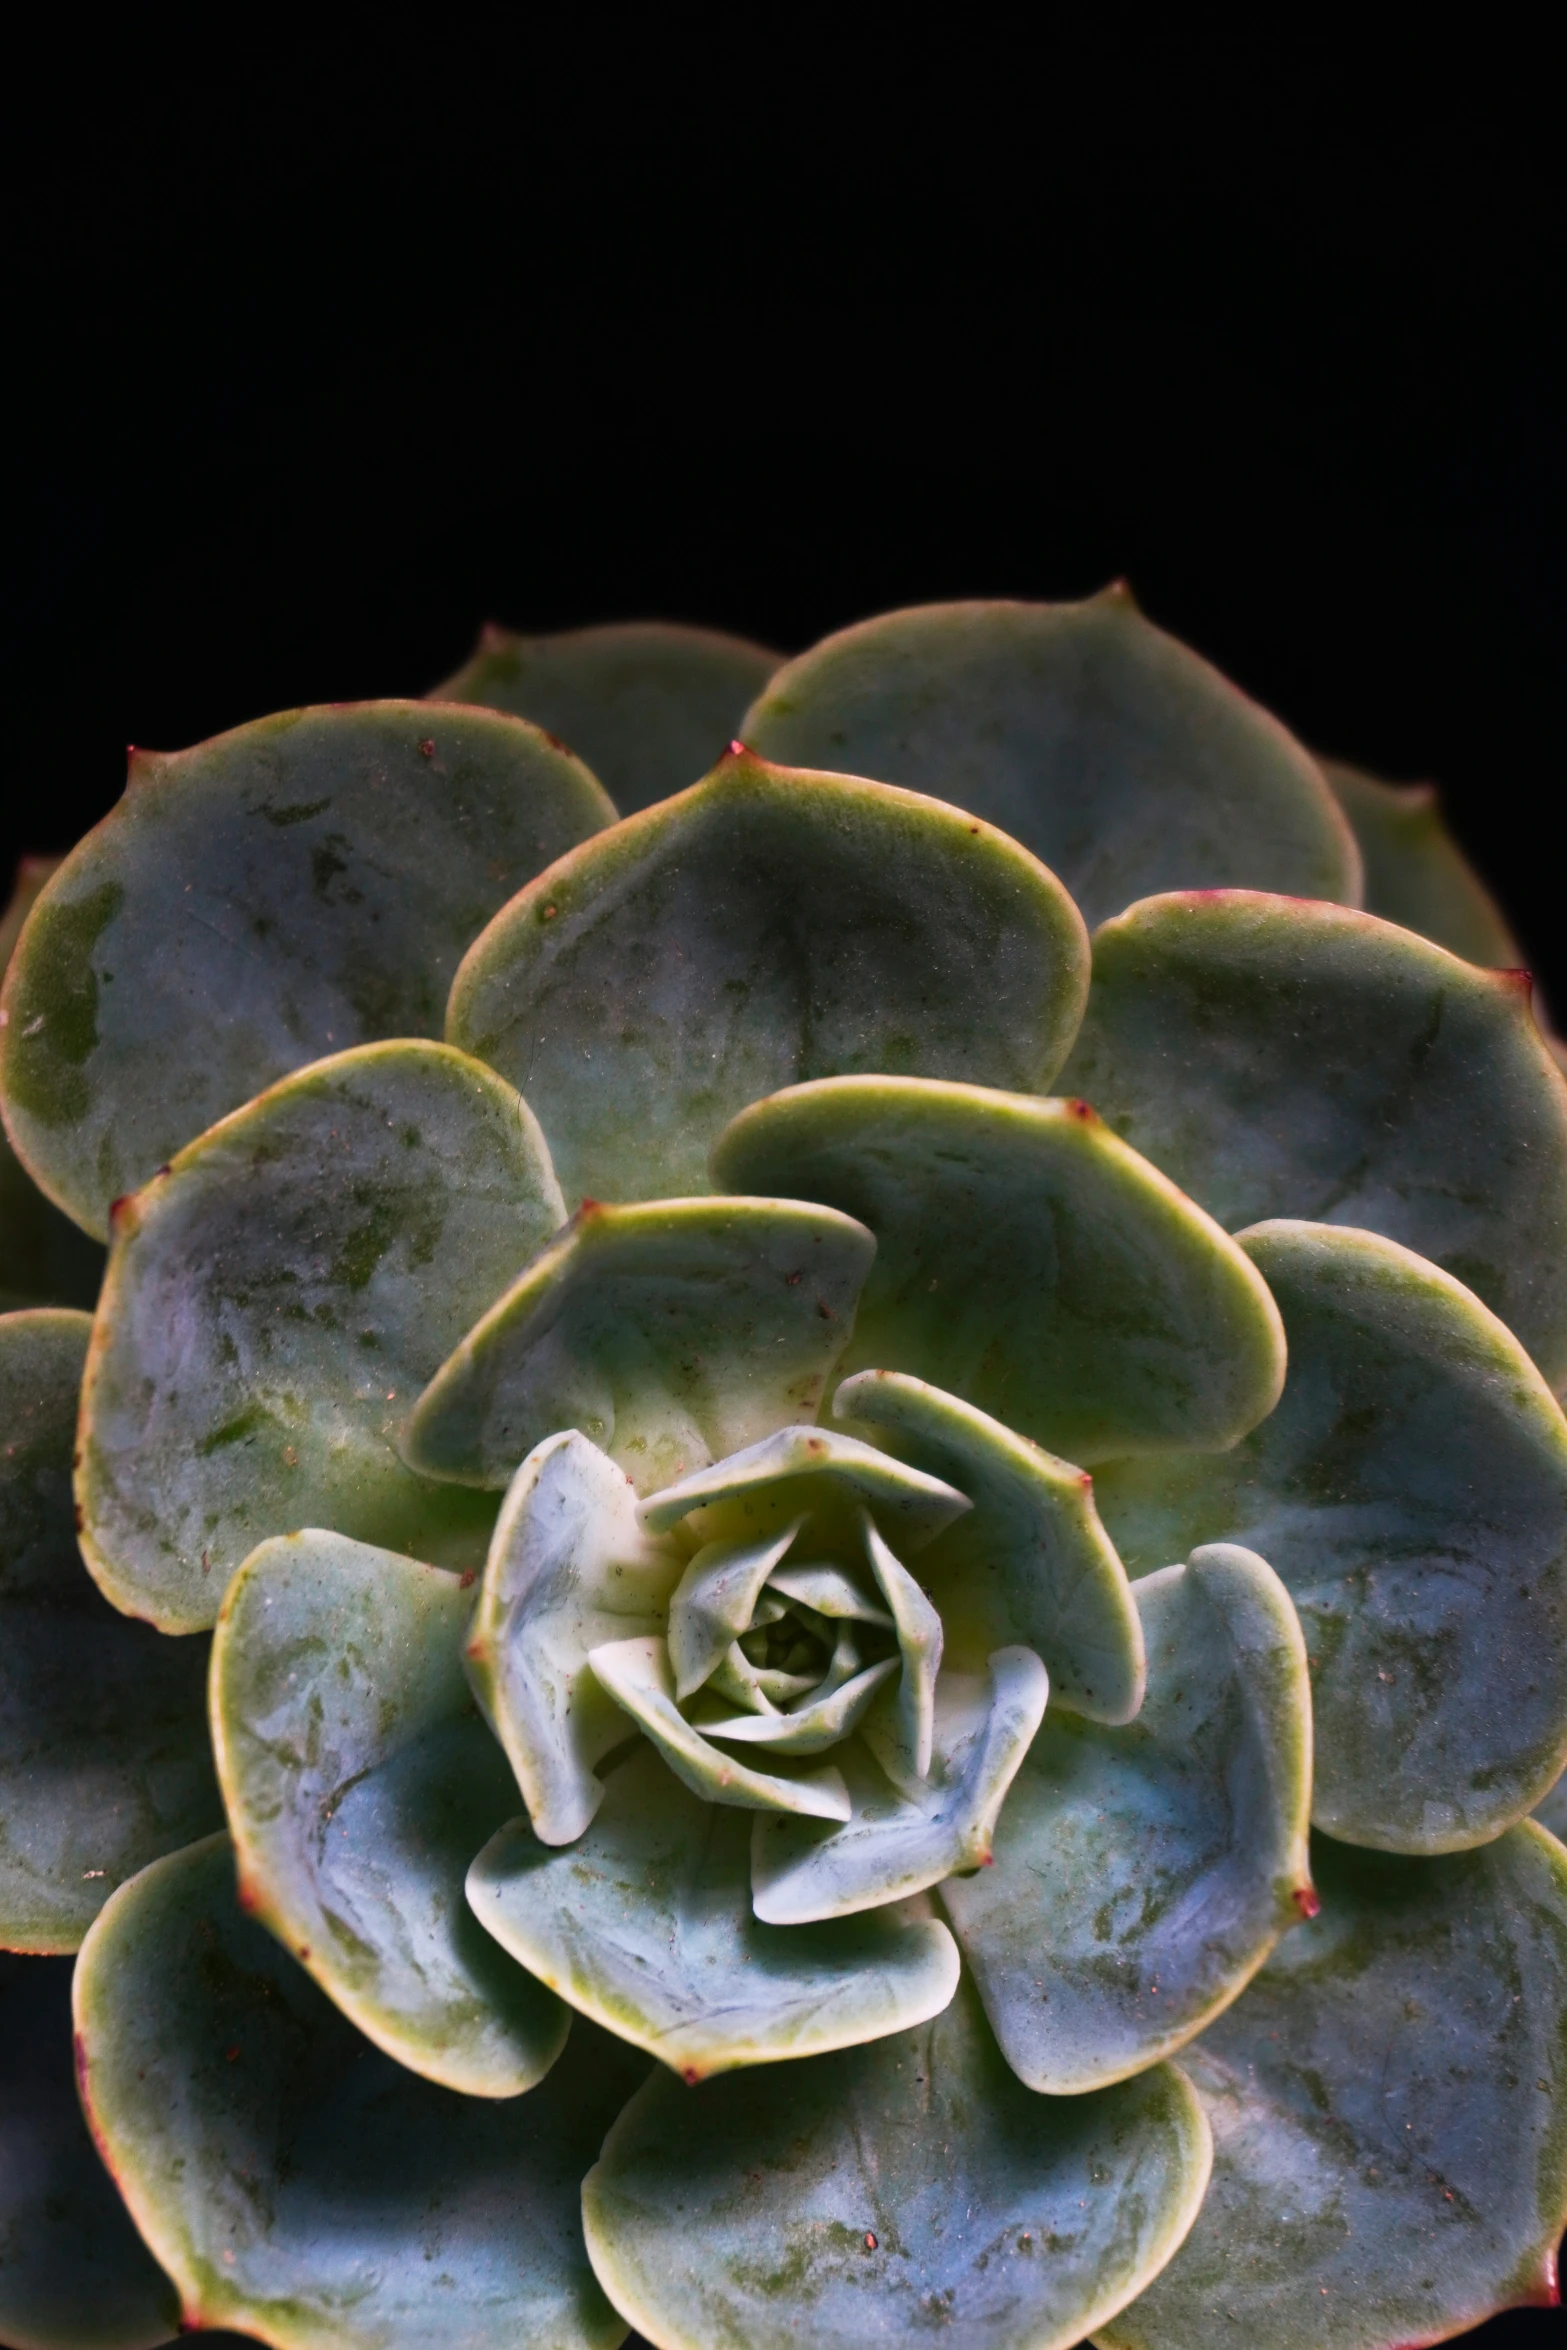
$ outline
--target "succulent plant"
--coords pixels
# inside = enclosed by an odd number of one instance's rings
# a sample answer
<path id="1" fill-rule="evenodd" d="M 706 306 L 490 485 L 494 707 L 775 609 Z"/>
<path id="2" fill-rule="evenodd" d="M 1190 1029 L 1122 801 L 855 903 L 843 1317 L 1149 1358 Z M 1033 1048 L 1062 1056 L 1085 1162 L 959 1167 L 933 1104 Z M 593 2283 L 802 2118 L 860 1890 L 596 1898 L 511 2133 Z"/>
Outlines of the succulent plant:
<path id="1" fill-rule="evenodd" d="M 654 627 L 486 641 L 436 698 L 284 713 L 169 758 L 135 754 L 124 800 L 55 870 L 28 869 L 2 1002 L 0 1401 L 0 2191 L 0 2340 L 118 2350 L 229 2324 L 289 2350 L 612 2350 L 630 2325 L 667 2350 L 832 2350 L 937 2334 L 970 2350 L 1391 2345 L 1440 2338 L 1507 2304 L 1551 2300 L 1567 2192 L 1567 1536 L 1567 1093 L 1498 914 L 1422 795 L 1319 762 L 1117 590 L 1082 604 L 932 606 L 854 627 L 789 663 L 727 638 Z"/>

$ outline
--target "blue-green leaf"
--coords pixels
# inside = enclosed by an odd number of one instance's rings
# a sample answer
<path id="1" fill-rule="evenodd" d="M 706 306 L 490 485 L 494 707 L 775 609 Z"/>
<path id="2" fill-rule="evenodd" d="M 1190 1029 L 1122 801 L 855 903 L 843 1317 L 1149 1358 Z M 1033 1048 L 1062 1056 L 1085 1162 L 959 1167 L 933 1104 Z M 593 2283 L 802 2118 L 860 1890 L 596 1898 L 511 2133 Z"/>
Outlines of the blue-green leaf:
<path id="1" fill-rule="evenodd" d="M 414 1475 L 396 1443 L 415 1398 L 452 1347 L 560 1220 L 561 1202 L 541 1139 L 524 1103 L 489 1070 L 439 1044 L 399 1042 L 361 1047 L 293 1075 L 189 1145 L 162 1176 L 121 1207 L 86 1379 L 77 1488 L 85 1557 L 115 1603 L 172 1631 L 210 1626 L 233 1568 L 265 1537 L 311 1524 L 460 1568 L 481 1560 L 495 1505 L 485 1497 Z"/>
<path id="2" fill-rule="evenodd" d="M 1133 2297 L 1179 2245 L 1200 2206 L 1210 2161 L 1209 2135 L 1194 2093 L 1173 2066 L 1086 2097 L 1042 2099 L 1010 2074 L 966 1985 L 934 2022 L 851 2051 L 685 2088 L 666 2071 L 655 2072 L 618 2120 L 582 2190 L 588 2248 L 607 2294 L 649 2340 L 691 2350 L 892 2350 L 935 2336 L 972 2350 L 1065 2350 Z"/>
<path id="3" fill-rule="evenodd" d="M 714 1175 L 727 1189 L 774 1192 L 833 1204 L 871 1228 L 878 1246 L 844 1365 L 910 1372 L 956 1394 L 1073 1461 L 1090 1461 L 1132 1451 L 1223 1448 L 1271 1410 L 1283 1379 L 1283 1337 L 1266 1287 L 1231 1240 L 1160 1172 L 1112 1135 L 1085 1105 L 910 1078 L 862 1077 L 803 1085 L 756 1103 L 736 1118 L 713 1150 Z"/>
<path id="4" fill-rule="evenodd" d="M 993 1868 L 946 1881 L 940 1891 L 1003 2051 L 1019 2076 L 1041 2092 L 1076 2093 L 1129 2075 L 1180 2048 L 1244 1987 L 1285 1929 L 1314 1907 L 1306 1845 L 1311 1785 L 1311 1715 L 1304 1643 L 1286 1590 L 1261 1558 L 1232 1545 L 1214 1545 L 1131 1586 L 1148 1641 L 1148 1695 L 1135 1724 L 1110 1728 L 1050 1709 L 1014 1785 L 997 1827 Z"/>
<path id="5" fill-rule="evenodd" d="M 625 2330 L 591 2275 L 581 2236 L 579 2180 L 643 2068 L 621 2043 L 579 2022 L 562 2062 L 525 2098 L 470 2099 L 421 2079 L 373 2049 L 268 1933 L 237 1907 L 228 1839 L 216 1837 L 155 1864 L 119 1891 L 85 1943 L 73 1984 L 82 2092 L 93 2127 L 141 2233 L 177 2285 L 186 2327 L 237 2326 L 284 2350 L 614 2350 Z"/>
<path id="6" fill-rule="evenodd" d="M 471 1856 L 513 1809 L 515 1794 L 504 1754 L 478 1716 L 463 1676 L 461 1650 L 473 1603 L 463 1578 L 341 1537 L 314 1531 L 269 1540 L 252 1553 L 228 1588 L 213 1645 L 212 1728 L 245 1909 L 265 1923 L 370 2040 L 412 2071 L 472 2096 L 507 2097 L 533 2087 L 561 2053 L 568 2013 L 475 1927 L 462 1895 Z"/>
<path id="7" fill-rule="evenodd" d="M 1313 1843 L 1321 1916 L 1285 1939 L 1251 1987 L 1182 2057 L 1213 2125 L 1213 2184 L 1190 2236 L 1160 2278 L 1097 2337 L 1107 2350 L 1181 2350 L 1216 2340 L 1274 2350 L 1383 2350 L 1386 2344 L 1442 2341 L 1508 2304 L 1556 2304 L 1555 2254 L 1567 2213 L 1567 1853 L 1528 1824 L 1481 1851 L 1435 1859 L 1402 1859 Z"/>
<path id="8" fill-rule="evenodd" d="M 1056 878 L 1008 838 L 931 800 L 839 775 L 797 773 L 736 752 L 701 783 L 564 857 L 512 901 L 469 949 L 451 990 L 447 1036 L 522 1086 L 543 1124 L 567 1197 L 633 1200 L 709 1191 L 707 1148 L 738 1109 L 781 1086 L 847 1071 L 888 1069 L 1040 1090 L 1076 1035 L 1087 983 L 1087 939 L 1078 913 Z"/>
<path id="9" fill-rule="evenodd" d="M 1240 1236 L 1279 1301 L 1290 1348 L 1290 1375 L 1278 1410 L 1228 1455 L 1106 1465 L 1096 1487 L 1106 1524 L 1133 1569 L 1155 1566 L 1210 1540 L 1237 1540 L 1264 1555 L 1290 1591 L 1304 1628 L 1314 1691 L 1316 1825 L 1347 1841 L 1414 1853 L 1460 1849 L 1496 1835 L 1542 1798 L 1567 1757 L 1567 1419 L 1513 1335 L 1455 1280 L 1402 1247 L 1373 1234 L 1280 1220 Z"/>
<path id="10" fill-rule="evenodd" d="M 91 1326 L 84 1313 L 41 1308 L 0 1317 L 0 1947 L 41 1953 L 73 1951 L 114 1886 L 156 1857 L 220 1825 L 223 1814 L 206 1737 L 207 1640 L 169 1640 L 111 1608 L 82 1566 L 70 1489 L 78 1394 Z"/>
<path id="11" fill-rule="evenodd" d="M 603 1804 L 585 1836 L 567 1851 L 549 1851 L 519 1819 L 500 1831 L 474 1862 L 467 1891 L 477 1917 L 512 1955 L 585 2015 L 646 2050 L 691 2082 L 720 2070 L 812 2055 L 905 2029 L 946 2006 L 959 1977 L 956 1947 L 944 1925 L 913 1910 L 895 1909 L 809 1927 L 774 1928 L 755 1919 L 749 1899 L 749 1822 L 733 1808 L 704 1801 L 674 1780 L 651 1749 L 643 1744 L 610 1775 Z"/>

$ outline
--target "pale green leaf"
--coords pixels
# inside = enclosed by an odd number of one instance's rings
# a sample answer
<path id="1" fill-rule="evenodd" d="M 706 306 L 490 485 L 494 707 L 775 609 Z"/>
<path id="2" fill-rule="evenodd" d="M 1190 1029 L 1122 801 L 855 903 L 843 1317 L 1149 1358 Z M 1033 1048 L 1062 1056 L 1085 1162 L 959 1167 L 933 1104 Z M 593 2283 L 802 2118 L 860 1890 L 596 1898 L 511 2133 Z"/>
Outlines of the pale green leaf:
<path id="1" fill-rule="evenodd" d="M 645 1732 L 676 1777 L 707 1802 L 763 1812 L 837 1821 L 850 1818 L 849 1801 L 840 1772 L 832 1766 L 790 1777 L 758 1771 L 716 1747 L 678 1711 L 666 1643 L 655 1636 L 608 1643 L 591 1651 L 589 1661 L 598 1679 L 630 1721 Z"/>
<path id="2" fill-rule="evenodd" d="M 372 2042 L 415 2073 L 472 2096 L 506 2097 L 534 2087 L 561 2053 L 568 2013 L 475 1927 L 462 1895 L 471 1856 L 513 1809 L 516 1795 L 504 1755 L 477 1714 L 463 1677 L 461 1649 L 473 1602 L 463 1578 L 329 1533 L 309 1531 L 268 1541 L 251 1554 L 228 1588 L 213 1644 L 212 1732 L 244 1902 Z"/>
<path id="3" fill-rule="evenodd" d="M 830 1429 L 790 1427 L 649 1497 L 641 1506 L 642 1521 L 653 1531 L 665 1531 L 696 1514 L 703 1530 L 722 1514 L 737 1520 L 736 1531 L 751 1517 L 758 1528 L 776 1526 L 808 1509 L 813 1523 L 848 1529 L 859 1552 L 859 1510 L 867 1505 L 892 1532 L 901 1550 L 918 1551 L 971 1506 L 965 1496 L 943 1481 L 895 1459 L 860 1440 Z"/>
<path id="4" fill-rule="evenodd" d="M 210 1626 L 233 1568 L 265 1537 L 312 1524 L 453 1566 L 482 1559 L 494 1503 L 410 1472 L 396 1443 L 414 1399 L 466 1329 L 560 1220 L 561 1201 L 541 1139 L 525 1104 L 488 1069 L 439 1044 L 396 1042 L 363 1047 L 298 1072 L 188 1146 L 163 1174 L 121 1207 L 86 1381 L 77 1485 L 85 1556 L 110 1598 L 168 1631 Z"/>
<path id="5" fill-rule="evenodd" d="M 1213 1459 L 1130 1462 L 1101 1469 L 1097 1490 L 1106 1525 L 1134 1571 L 1218 1539 L 1239 1541 L 1266 1557 L 1290 1591 L 1305 1633 L 1313 1687 L 1316 1825 L 1345 1840 L 1396 1851 L 1443 1852 L 1490 1839 L 1540 1801 L 1567 1758 L 1567 1419 L 1515 1339 L 1473 1295 L 1410 1251 L 1372 1234 L 1281 1220 L 1240 1237 L 1278 1299 L 1288 1336 L 1291 1372 L 1278 1411 L 1231 1453 Z"/>
<path id="6" fill-rule="evenodd" d="M 1211 2158 L 1209 2134 L 1190 2084 L 1171 2066 L 1084 2098 L 1041 2099 L 1009 2072 L 966 1985 L 934 2022 L 851 2051 L 687 2088 L 657 2071 L 614 2126 L 582 2192 L 588 2249 L 607 2294 L 648 2340 L 691 2350 L 897 2350 L 934 2336 L 971 2350 L 1066 2350 L 1138 2292 L 1179 2246 L 1201 2203 Z"/>
<path id="7" fill-rule="evenodd" d="M 1307 1841 L 1311 1783 L 1311 1712 L 1304 1643 L 1286 1590 L 1260 1557 L 1220 1543 L 1132 1585 L 1148 1645 L 1148 1696 L 1135 1723 L 1111 1728 L 1050 1709 L 1013 1787 L 996 1831 L 994 1867 L 945 1882 L 940 1892 L 1003 2051 L 1019 2076 L 1040 2092 L 1077 2093 L 1130 2075 L 1178 2049 L 1244 1988 L 1285 1929 L 1313 1909 Z"/>
<path id="8" fill-rule="evenodd" d="M 1076 1033 L 1087 983 L 1087 941 L 1079 915 L 1055 877 L 1003 834 L 925 798 L 842 776 L 798 773 L 737 753 L 687 793 L 634 817 L 559 862 L 513 900 L 469 949 L 452 988 L 447 1036 L 521 1085 L 543 1124 L 567 1196 L 631 1200 L 708 1191 L 708 1146 L 744 1104 L 796 1081 L 880 1068 L 1037 1090 L 1049 1082 Z"/>
<path id="9" fill-rule="evenodd" d="M 763 1189 L 836 1205 L 872 1229 L 878 1245 L 844 1366 L 908 1371 L 956 1394 L 1075 1462 L 1143 1450 L 1221 1448 L 1270 1410 L 1283 1380 L 1283 1337 L 1264 1283 L 1214 1222 L 1076 1100 L 1039 1100 L 966 1085 L 870 1076 L 805 1085 L 755 1104 L 736 1118 L 713 1151 L 716 1179 L 739 1192 Z"/>
<path id="10" fill-rule="evenodd" d="M 603 1804 L 584 1838 L 565 1853 L 541 1846 L 520 1820 L 501 1830 L 475 1861 L 467 1884 L 475 1914 L 512 1955 L 585 2015 L 658 2057 L 689 2082 L 726 2069 L 805 2057 L 907 2028 L 939 2011 L 951 1998 L 958 1976 L 957 1951 L 946 1928 L 930 1917 L 899 1909 L 787 1931 L 758 1922 L 749 1906 L 749 1823 L 732 1808 L 703 1801 L 673 1779 L 650 1748 L 642 1744 L 610 1775 Z"/>

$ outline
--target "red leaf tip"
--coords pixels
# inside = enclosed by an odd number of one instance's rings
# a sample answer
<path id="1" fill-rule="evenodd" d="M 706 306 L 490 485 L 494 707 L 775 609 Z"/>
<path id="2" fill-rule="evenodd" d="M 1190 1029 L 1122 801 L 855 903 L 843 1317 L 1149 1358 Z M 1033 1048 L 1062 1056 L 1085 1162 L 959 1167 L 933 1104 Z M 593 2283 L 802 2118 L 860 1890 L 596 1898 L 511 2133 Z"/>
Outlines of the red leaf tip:
<path id="1" fill-rule="evenodd" d="M 1313 1885 L 1307 1884 L 1294 1888 L 1292 1896 L 1293 1901 L 1301 1917 L 1308 1921 L 1319 1915 L 1321 1906 L 1320 1899 Z"/>

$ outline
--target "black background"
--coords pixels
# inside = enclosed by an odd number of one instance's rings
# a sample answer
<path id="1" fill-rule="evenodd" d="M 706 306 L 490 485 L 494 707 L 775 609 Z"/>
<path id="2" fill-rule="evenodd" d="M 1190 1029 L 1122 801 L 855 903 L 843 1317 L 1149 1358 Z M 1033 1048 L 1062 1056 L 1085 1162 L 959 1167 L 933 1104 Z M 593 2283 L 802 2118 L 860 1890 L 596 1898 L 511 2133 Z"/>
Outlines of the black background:
<path id="1" fill-rule="evenodd" d="M 789 649 L 887 604 L 964 594 L 1077 595 L 1126 574 L 1150 615 L 1193 641 L 1319 748 L 1443 785 L 1453 826 L 1509 907 L 1546 989 L 1567 1004 L 1559 847 L 1562 447 L 1551 336 L 1562 263 L 1544 61 L 1496 43 L 1377 58 L 1340 28 L 1272 46 L 1103 14 L 1093 37 L 911 11 L 878 22 L 764 7 L 733 15 L 473 12 L 461 22 L 346 21 L 281 50 L 266 18 L 89 39 L 81 26 L 13 61 L 4 794 L 3 849 L 64 848 L 119 792 L 126 741 L 170 749 L 276 706 L 424 689 L 463 659 L 485 617 L 532 629 L 648 614 L 713 622 Z M 1542 2314 L 1498 2320 L 1488 2342 L 1545 2342 L 1556 2322 Z"/>

